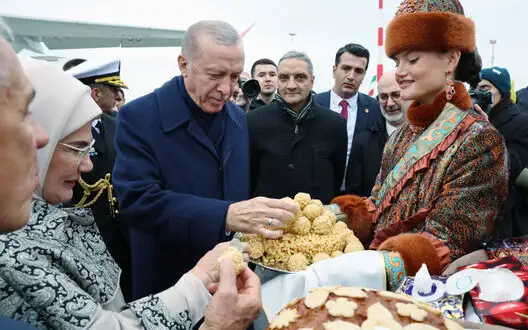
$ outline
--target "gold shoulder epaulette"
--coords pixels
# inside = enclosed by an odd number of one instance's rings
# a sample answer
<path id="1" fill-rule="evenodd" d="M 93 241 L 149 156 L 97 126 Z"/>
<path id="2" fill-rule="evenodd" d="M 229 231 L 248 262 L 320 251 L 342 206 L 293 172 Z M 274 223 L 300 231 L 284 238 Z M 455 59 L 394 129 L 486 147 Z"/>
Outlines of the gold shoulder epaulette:
<path id="1" fill-rule="evenodd" d="M 111 174 L 107 173 L 104 178 L 99 180 L 93 184 L 87 184 L 81 177 L 78 181 L 83 190 L 83 196 L 79 202 L 74 206 L 87 208 L 95 204 L 102 194 L 107 191 L 109 205 L 111 214 L 114 215 L 119 213 L 115 206 L 117 199 L 113 195 L 113 187 L 111 183 Z M 91 201 L 87 201 L 90 196 L 93 192 L 97 192 L 95 196 Z"/>

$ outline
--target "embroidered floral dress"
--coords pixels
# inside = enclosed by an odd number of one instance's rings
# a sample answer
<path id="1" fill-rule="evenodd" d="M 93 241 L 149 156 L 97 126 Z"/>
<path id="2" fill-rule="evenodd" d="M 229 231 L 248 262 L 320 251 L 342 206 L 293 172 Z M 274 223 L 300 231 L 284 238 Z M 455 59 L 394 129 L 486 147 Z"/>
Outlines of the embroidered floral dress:
<path id="1" fill-rule="evenodd" d="M 199 279 L 187 273 L 177 284 L 165 291 L 156 295 L 152 295 L 126 305 L 119 287 L 120 270 L 108 252 L 90 212 L 82 208 L 58 208 L 39 200 L 33 200 L 31 220 L 25 227 L 15 232 L 0 235 L 0 314 L 7 317 L 24 321 L 40 329 L 189 329 L 203 317 L 210 295 Z"/>
<path id="2" fill-rule="evenodd" d="M 393 134 L 385 146 L 380 172 L 370 198 L 370 209 L 373 213 L 373 220 L 376 224 L 371 248 L 376 248 L 388 238 L 405 232 L 422 233 L 438 244 L 437 249 L 445 264 L 480 248 L 492 233 L 496 222 L 500 217 L 507 189 L 508 169 L 505 144 L 501 135 L 492 125 L 471 111 L 465 110 L 471 107 L 468 93 L 462 84 L 456 83 L 456 95 L 450 103 L 446 103 L 445 94 L 439 95 L 433 104 L 421 106 L 414 104 L 408 110 L 409 123 Z"/>

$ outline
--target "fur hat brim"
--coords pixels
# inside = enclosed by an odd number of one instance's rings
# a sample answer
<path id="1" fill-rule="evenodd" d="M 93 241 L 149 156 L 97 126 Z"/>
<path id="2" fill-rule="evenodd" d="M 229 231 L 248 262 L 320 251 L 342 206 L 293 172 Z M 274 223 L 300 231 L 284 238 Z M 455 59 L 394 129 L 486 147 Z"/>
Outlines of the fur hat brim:
<path id="1" fill-rule="evenodd" d="M 404 51 L 444 51 L 455 49 L 465 52 L 470 52 L 474 51 L 476 46 L 475 35 L 475 26 L 472 20 L 462 15 L 458 14 L 442 12 L 420 12 L 418 13 L 413 13 L 398 15 L 390 22 L 387 29 L 385 49 L 387 56 L 391 57 Z"/>

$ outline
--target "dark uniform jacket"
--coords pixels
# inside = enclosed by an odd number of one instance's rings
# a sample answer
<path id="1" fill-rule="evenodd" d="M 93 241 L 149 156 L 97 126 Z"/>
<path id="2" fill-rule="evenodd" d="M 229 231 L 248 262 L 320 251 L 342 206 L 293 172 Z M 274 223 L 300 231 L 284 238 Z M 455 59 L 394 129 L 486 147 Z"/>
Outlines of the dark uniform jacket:
<path id="1" fill-rule="evenodd" d="M 93 214 L 104 241 L 110 253 L 122 270 L 121 281 L 121 287 L 126 300 L 129 301 L 131 297 L 131 278 L 129 236 L 125 225 L 121 223 L 117 211 L 118 205 L 116 200 L 114 203 L 114 210 L 111 209 L 107 188 L 103 192 L 97 200 L 90 208 Z M 82 178 L 87 184 L 92 185 L 112 173 L 116 156 L 114 141 L 116 126 L 116 119 L 110 115 L 104 114 L 101 117 L 102 129 L 99 134 L 92 126 L 92 132 L 95 142 L 93 149 L 90 153 L 90 157 L 93 164 L 93 169 L 91 172 L 82 174 Z M 83 189 L 78 183 L 74 189 L 73 204 L 79 202 L 83 196 Z M 87 202 L 89 202 L 96 196 L 97 190 L 88 197 Z"/>
<path id="2" fill-rule="evenodd" d="M 292 117 L 282 108 L 277 101 L 248 113 L 248 128 L 250 137 L 251 191 L 253 196 L 263 196 L 273 198 L 292 197 L 298 192 L 310 193 L 312 197 L 319 199 L 324 203 L 329 203 L 331 199 L 339 194 L 345 168 L 347 145 L 347 132 L 345 118 L 314 102 L 306 117 L 296 125 Z"/>

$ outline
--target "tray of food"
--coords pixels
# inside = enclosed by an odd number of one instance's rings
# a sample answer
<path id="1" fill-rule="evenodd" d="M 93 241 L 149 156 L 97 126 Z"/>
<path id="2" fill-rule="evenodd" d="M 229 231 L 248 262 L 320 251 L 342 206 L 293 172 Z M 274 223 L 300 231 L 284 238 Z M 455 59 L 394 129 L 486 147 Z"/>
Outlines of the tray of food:
<path id="1" fill-rule="evenodd" d="M 282 228 L 269 228 L 283 230 L 284 235 L 277 239 L 267 239 L 257 234 L 237 234 L 237 238 L 249 245 L 250 262 L 258 265 L 264 268 L 278 272 L 289 273 L 304 270 L 313 263 L 347 253 L 365 250 L 359 240 L 347 226 L 345 222 L 338 221 L 335 213 L 331 211 L 331 207 L 324 207 L 320 200 L 312 199 L 308 193 L 298 193 L 293 200 L 299 205 L 301 212 Z"/>
<path id="2" fill-rule="evenodd" d="M 295 299 L 284 307 L 276 316 L 272 317 L 268 330 L 280 329 L 285 330 L 312 329 L 386 329 L 424 330 L 428 329 L 463 330 L 463 326 L 452 320 L 442 317 L 441 312 L 424 303 L 416 301 L 412 297 L 405 295 L 356 287 L 324 287 L 313 289 L 303 299 Z"/>

